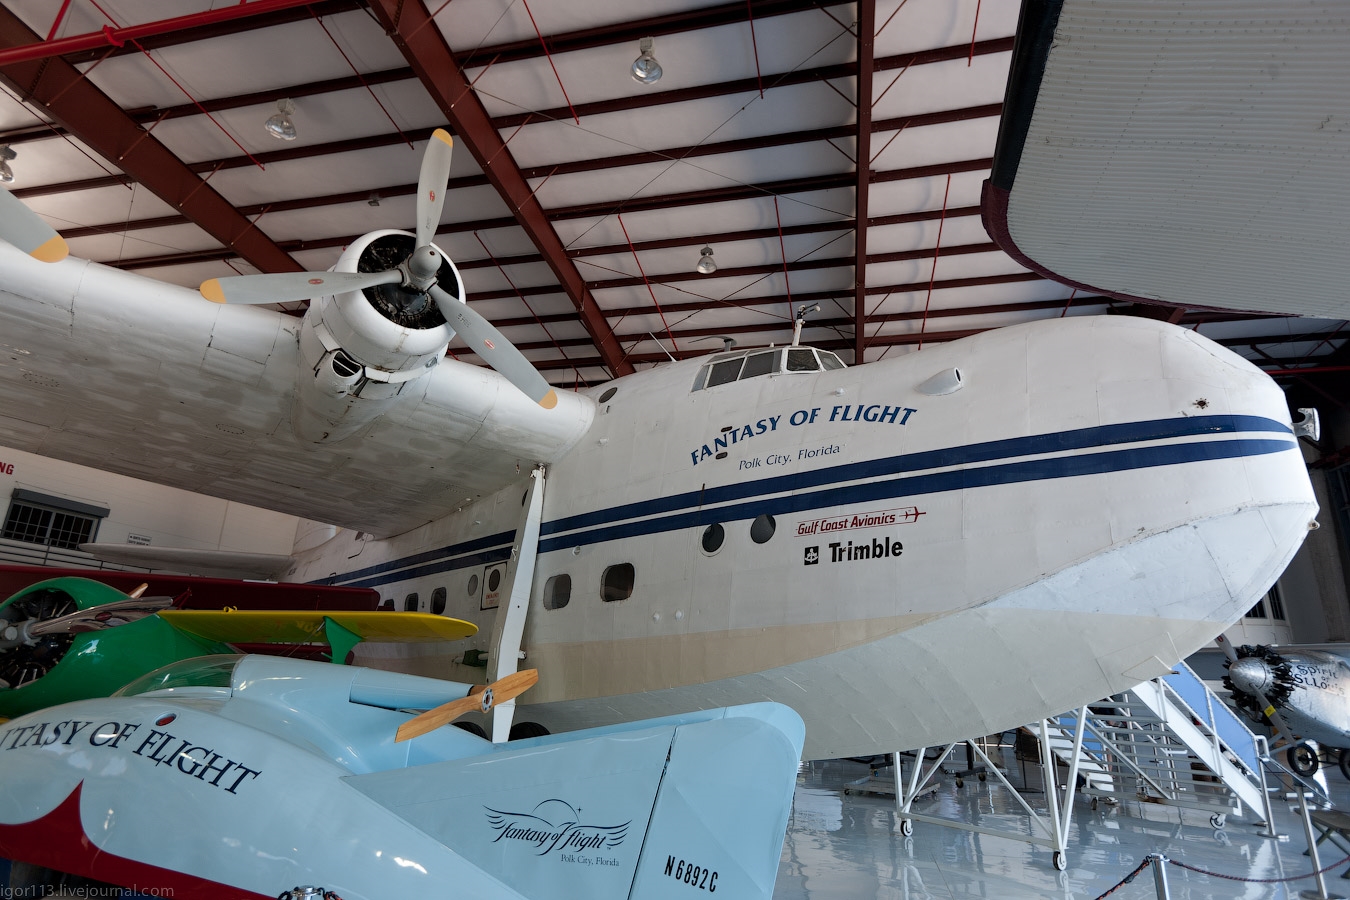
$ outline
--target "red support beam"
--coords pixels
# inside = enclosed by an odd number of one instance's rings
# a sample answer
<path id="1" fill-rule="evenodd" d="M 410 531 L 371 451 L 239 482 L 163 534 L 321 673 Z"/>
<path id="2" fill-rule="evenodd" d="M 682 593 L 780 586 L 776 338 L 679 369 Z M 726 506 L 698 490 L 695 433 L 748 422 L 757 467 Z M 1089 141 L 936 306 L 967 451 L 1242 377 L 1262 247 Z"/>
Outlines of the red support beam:
<path id="1" fill-rule="evenodd" d="M 870 178 L 874 60 L 874 48 L 876 25 L 875 0 L 858 0 L 858 64 L 856 96 L 857 112 L 855 221 L 859 224 L 855 231 L 855 252 L 853 296 L 853 353 L 855 365 L 865 363 L 866 335 L 866 281 Z"/>
<path id="2" fill-rule="evenodd" d="M 231 21 L 311 4 L 315 0 L 252 0 L 231 6 L 130 26 L 114 28 L 106 27 L 101 31 L 51 40 L 42 40 L 33 32 L 33 42 L 22 44 L 11 43 L 0 52 L 0 68 L 17 63 L 30 62 L 85 51 L 122 47 L 126 44 L 143 39 L 199 27 L 208 27 Z"/>
<path id="3" fill-rule="evenodd" d="M 449 121 L 454 132 L 472 154 L 543 257 L 580 315 L 581 321 L 594 341 L 606 368 L 616 377 L 634 371 L 598 304 L 590 294 L 580 274 L 482 104 L 421 0 L 371 0 L 370 6 Z"/>
<path id="4" fill-rule="evenodd" d="M 147 132 L 73 66 L 58 57 L 0 65 L 0 79 L 28 104 L 37 108 L 61 126 L 244 259 L 265 272 L 303 271 L 300 266 L 153 136 Z M 40 39 L 12 11 L 0 6 L 0 48 L 28 45 Z"/>

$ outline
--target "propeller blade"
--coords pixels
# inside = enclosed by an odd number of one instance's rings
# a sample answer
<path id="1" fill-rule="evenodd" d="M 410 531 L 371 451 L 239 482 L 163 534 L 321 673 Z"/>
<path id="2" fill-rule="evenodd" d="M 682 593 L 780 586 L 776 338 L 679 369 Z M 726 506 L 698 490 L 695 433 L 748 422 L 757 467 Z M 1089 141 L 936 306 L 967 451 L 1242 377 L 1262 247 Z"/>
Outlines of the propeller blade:
<path id="1" fill-rule="evenodd" d="M 443 129 L 438 128 L 433 133 L 424 153 L 418 182 L 416 235 L 417 247 L 424 247 L 432 242 L 439 224 L 450 171 L 453 143 L 451 135 Z"/>
<path id="2" fill-rule="evenodd" d="M 1260 703 L 1262 713 L 1271 721 L 1273 728 L 1291 744 L 1296 744 L 1299 740 L 1294 730 L 1290 728 L 1275 706 L 1263 692 L 1257 691 L 1255 695 Z"/>
<path id="3" fill-rule="evenodd" d="M 405 722 L 397 729 L 395 742 L 402 742 L 425 734 L 451 722 L 463 714 L 476 710 L 486 713 L 497 705 L 513 699 L 538 682 L 538 673 L 536 669 L 529 669 L 507 675 L 490 685 L 484 690 L 425 712 Z"/>
<path id="4" fill-rule="evenodd" d="M 57 262 L 63 260 L 70 251 L 64 239 L 35 213 L 7 190 L 0 189 L 0 238 L 36 259 L 45 262 Z"/>
<path id="5" fill-rule="evenodd" d="M 67 633 L 78 633 L 109 628 L 135 621 L 168 608 L 174 602 L 172 597 L 154 597 L 150 598 L 130 597 L 126 600 L 117 601 L 81 610 L 56 618 L 34 623 L 27 628 L 27 636 L 34 637 L 48 634 Z"/>
<path id="6" fill-rule="evenodd" d="M 382 285 L 401 282 L 403 277 L 397 269 L 374 273 L 314 272 L 245 275 L 211 279 L 201 283 L 200 290 L 203 297 L 212 302 L 234 304 L 265 304 L 300 301 Z"/>
<path id="7" fill-rule="evenodd" d="M 470 348 L 515 386 L 546 410 L 557 406 L 557 395 L 549 384 L 523 355 L 490 323 L 466 304 L 458 301 L 437 286 L 433 286 L 430 292 L 446 320 L 457 333 L 463 336 Z"/>
<path id="8" fill-rule="evenodd" d="M 1229 662 L 1236 661 L 1237 657 L 1235 650 L 1227 639 L 1225 635 L 1221 633 L 1214 640 L 1223 651 Z"/>

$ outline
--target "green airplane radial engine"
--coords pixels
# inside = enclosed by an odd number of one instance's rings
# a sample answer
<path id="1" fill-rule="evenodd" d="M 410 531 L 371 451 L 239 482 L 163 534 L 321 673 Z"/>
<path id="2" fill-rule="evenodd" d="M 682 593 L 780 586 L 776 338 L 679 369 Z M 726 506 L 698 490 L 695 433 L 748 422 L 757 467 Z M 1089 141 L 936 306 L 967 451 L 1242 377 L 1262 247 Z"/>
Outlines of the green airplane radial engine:
<path id="1" fill-rule="evenodd" d="M 80 625 L 93 630 L 46 634 L 0 651 L 0 717 L 11 718 L 45 707 L 73 701 L 106 696 L 140 676 L 169 663 L 186 658 L 233 651 L 227 645 L 202 639 L 179 631 L 154 614 L 116 625 L 117 618 L 101 623 L 95 616 Z M 127 595 L 103 583 L 77 577 L 62 577 L 33 584 L 0 604 L 0 629 L 12 629 L 26 622 L 44 621 L 128 599 Z"/>

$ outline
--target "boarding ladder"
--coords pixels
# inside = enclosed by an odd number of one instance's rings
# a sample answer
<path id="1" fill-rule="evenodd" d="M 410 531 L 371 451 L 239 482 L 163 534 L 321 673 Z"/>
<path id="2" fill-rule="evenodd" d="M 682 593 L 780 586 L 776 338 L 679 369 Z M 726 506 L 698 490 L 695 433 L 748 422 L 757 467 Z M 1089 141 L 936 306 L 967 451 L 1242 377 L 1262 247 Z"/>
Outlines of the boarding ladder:
<path id="1" fill-rule="evenodd" d="M 1270 795 L 1266 788 L 1263 762 L 1268 756 L 1265 739 L 1257 736 L 1182 662 L 1170 674 L 1147 681 L 1126 692 L 1050 720 L 1050 749 L 1063 763 L 1072 764 L 1079 715 L 1086 722 L 1077 760 L 1077 770 L 1083 777 L 1081 793 L 1096 800 L 1105 797 L 1136 800 L 1210 811 L 1212 824 L 1221 827 L 1228 813 L 1240 815 L 1244 806 L 1265 824 L 1271 821 Z"/>

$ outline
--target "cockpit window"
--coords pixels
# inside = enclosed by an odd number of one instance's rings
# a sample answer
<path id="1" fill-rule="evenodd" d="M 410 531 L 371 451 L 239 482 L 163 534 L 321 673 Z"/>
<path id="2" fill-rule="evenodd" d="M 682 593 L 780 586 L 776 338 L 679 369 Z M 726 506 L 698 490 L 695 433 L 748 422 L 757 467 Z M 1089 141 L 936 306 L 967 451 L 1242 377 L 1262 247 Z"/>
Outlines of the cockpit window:
<path id="1" fill-rule="evenodd" d="M 736 381 L 784 372 L 793 373 L 816 372 L 822 369 L 831 370 L 845 368 L 844 363 L 833 353 L 802 347 L 789 347 L 753 352 L 743 352 L 729 358 L 725 356 L 701 367 L 690 390 L 697 391 Z"/>
<path id="2" fill-rule="evenodd" d="M 117 690 L 112 696 L 129 697 L 160 690 L 192 688 L 227 688 L 231 687 L 234 668 L 244 656 L 235 654 L 222 654 L 187 659 L 174 662 L 146 674 Z"/>
<path id="3" fill-rule="evenodd" d="M 777 370 L 776 364 L 781 351 L 773 350 L 753 354 L 747 357 L 744 367 L 740 375 L 741 380 L 753 377 L 769 374 Z"/>
<path id="4" fill-rule="evenodd" d="M 733 359 L 725 360 L 712 364 L 705 386 L 711 387 L 735 381 L 739 375 L 745 357 L 738 357 Z"/>
<path id="5" fill-rule="evenodd" d="M 796 348 L 788 350 L 786 372 L 803 372 L 819 370 L 820 366 L 816 359 L 814 351 L 808 348 Z"/>

